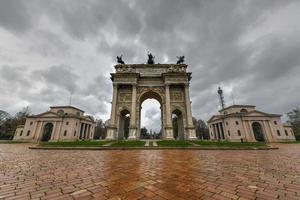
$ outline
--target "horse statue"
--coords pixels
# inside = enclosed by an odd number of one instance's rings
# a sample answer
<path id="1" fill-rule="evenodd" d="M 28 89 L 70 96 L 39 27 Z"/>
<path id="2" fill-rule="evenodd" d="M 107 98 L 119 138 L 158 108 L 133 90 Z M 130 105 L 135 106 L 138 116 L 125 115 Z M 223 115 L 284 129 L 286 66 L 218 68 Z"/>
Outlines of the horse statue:
<path id="1" fill-rule="evenodd" d="M 184 56 L 177 56 L 178 59 L 177 64 L 183 64 L 184 62 Z"/>
<path id="2" fill-rule="evenodd" d="M 154 64 L 154 58 L 155 58 L 150 52 L 148 55 L 148 59 L 147 64 Z"/>
<path id="3" fill-rule="evenodd" d="M 125 63 L 122 59 L 122 57 L 123 55 L 115 57 L 117 58 L 117 63 L 121 64 L 125 64 Z"/>

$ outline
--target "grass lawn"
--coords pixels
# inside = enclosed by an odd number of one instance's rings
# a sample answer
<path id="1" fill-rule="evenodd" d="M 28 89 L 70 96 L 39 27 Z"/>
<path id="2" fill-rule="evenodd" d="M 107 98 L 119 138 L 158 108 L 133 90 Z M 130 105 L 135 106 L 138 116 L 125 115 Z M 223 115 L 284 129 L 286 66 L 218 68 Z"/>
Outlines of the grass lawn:
<path id="1" fill-rule="evenodd" d="M 73 141 L 67 142 L 67 141 L 65 142 L 42 142 L 39 144 L 40 146 L 55 147 L 92 147 L 103 146 L 103 145 L 108 143 L 112 141 Z"/>
<path id="2" fill-rule="evenodd" d="M 169 140 L 168 140 L 162 140 L 157 142 L 158 146 L 163 147 L 186 147 L 193 146 L 190 142 L 186 141 Z"/>
<path id="3" fill-rule="evenodd" d="M 268 146 L 264 143 L 246 142 L 243 143 L 239 142 L 233 142 L 219 141 L 221 142 L 215 141 L 191 141 L 194 143 L 201 146 L 219 147 L 235 147 L 237 148 L 242 147 L 240 148 L 247 147 L 265 147 Z"/>
<path id="4" fill-rule="evenodd" d="M 114 147 L 142 147 L 144 146 L 146 142 L 144 141 L 118 141 L 109 146 Z"/>

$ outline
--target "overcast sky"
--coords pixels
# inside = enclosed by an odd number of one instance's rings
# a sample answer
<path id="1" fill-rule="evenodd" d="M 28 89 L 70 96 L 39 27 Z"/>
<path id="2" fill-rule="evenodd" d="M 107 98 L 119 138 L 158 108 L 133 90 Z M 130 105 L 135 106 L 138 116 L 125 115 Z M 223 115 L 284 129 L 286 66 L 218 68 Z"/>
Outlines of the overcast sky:
<path id="1" fill-rule="evenodd" d="M 112 87 L 109 73 L 114 71 L 115 57 L 123 53 L 126 63 L 146 63 L 147 51 L 152 52 L 159 63 L 175 63 L 177 55 L 185 55 L 189 70 L 192 74 L 191 88 L 192 110 L 194 117 L 206 120 L 220 108 L 216 91 L 219 85 L 224 89 L 226 105 L 232 105 L 231 92 L 236 104 L 255 104 L 258 109 L 266 112 L 283 114 L 300 105 L 300 1 L 280 0 L 226 0 L 208 0 L 204 1 L 196 0 L 136 0 L 112 0 L 108 1 L 90 0 L 39 0 L 0 0 L 0 109 L 13 114 L 25 106 L 29 106 L 34 114 L 45 111 L 52 105 L 65 105 L 69 103 L 70 96 L 72 92 L 72 104 L 84 110 L 89 114 L 105 120 L 109 118 Z M 145 116 L 145 122 L 157 114 L 158 109 L 153 110 L 149 103 Z"/>

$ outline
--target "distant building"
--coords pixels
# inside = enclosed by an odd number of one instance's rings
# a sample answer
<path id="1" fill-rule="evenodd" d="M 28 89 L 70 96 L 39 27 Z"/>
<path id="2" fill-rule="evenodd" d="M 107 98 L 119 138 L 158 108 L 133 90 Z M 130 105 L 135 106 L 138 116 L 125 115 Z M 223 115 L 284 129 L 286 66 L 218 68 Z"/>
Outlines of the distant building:
<path id="1" fill-rule="evenodd" d="M 39 141 L 65 141 L 86 140 L 93 139 L 96 124 L 93 118 L 89 116 L 84 115 L 84 111 L 72 106 L 52 106 L 49 111 L 37 115 L 33 115 L 26 118 L 25 126 L 20 126 L 16 129 L 15 134 L 13 140 Z"/>
<path id="2" fill-rule="evenodd" d="M 220 110 L 218 115 L 214 115 L 208 120 L 208 124 L 210 136 L 211 140 L 223 140 L 237 142 L 241 142 L 241 140 L 249 142 L 276 142 L 295 141 L 295 137 L 291 126 L 281 123 L 281 115 L 277 114 L 270 114 L 255 110 L 255 106 L 249 105 L 233 105 Z"/>

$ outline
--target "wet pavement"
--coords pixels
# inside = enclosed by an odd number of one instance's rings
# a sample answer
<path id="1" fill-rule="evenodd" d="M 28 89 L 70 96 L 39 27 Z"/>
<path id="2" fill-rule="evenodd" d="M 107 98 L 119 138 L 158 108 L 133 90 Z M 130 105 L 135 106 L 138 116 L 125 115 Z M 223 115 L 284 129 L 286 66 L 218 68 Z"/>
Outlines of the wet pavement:
<path id="1" fill-rule="evenodd" d="M 28 150 L 29 144 L 0 144 L 0 199 L 158 199 L 283 199 L 300 199 L 300 144 L 278 144 L 280 150 L 116 150 L 96 151 L 74 150 Z"/>

